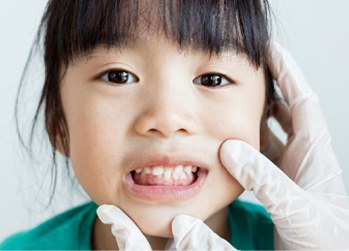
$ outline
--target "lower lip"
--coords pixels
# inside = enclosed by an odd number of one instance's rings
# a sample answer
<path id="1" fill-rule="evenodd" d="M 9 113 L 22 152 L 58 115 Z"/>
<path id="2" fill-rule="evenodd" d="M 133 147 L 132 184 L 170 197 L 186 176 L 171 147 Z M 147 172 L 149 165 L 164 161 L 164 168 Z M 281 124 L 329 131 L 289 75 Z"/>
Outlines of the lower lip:
<path id="1" fill-rule="evenodd" d="M 204 182 L 207 176 L 207 172 L 201 169 L 197 173 L 197 179 L 191 184 L 187 186 L 176 186 L 154 185 L 146 186 L 135 184 L 133 179 L 131 173 L 127 174 L 125 178 L 126 187 L 130 193 L 134 196 L 142 199 L 155 200 L 186 200 L 195 197 L 199 193 Z"/>

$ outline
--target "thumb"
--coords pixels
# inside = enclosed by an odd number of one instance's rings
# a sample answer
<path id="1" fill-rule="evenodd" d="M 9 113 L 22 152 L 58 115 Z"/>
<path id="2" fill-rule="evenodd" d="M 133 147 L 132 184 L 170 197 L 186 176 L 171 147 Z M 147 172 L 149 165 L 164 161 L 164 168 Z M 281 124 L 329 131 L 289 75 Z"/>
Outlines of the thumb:
<path id="1" fill-rule="evenodd" d="M 202 220 L 186 215 L 179 215 L 174 218 L 172 225 L 172 229 L 173 235 L 177 250 L 236 250 L 227 241 L 220 237 L 209 228 Z"/>
<path id="2" fill-rule="evenodd" d="M 237 140 L 226 140 L 223 144 L 220 151 L 220 157 L 223 164 L 229 173 L 246 189 L 254 192 L 255 195 L 270 213 L 275 216 L 288 217 L 285 208 L 290 208 L 292 203 L 298 202 L 297 205 L 301 206 L 305 200 L 305 192 L 299 187 L 276 166 L 268 159 L 247 143 Z"/>
<path id="3" fill-rule="evenodd" d="M 120 250 L 152 250 L 147 240 L 140 230 L 132 220 L 120 209 L 113 205 L 100 205 L 97 210 L 97 214 L 100 220 L 105 224 L 112 224 L 112 233 L 115 237 Z"/>

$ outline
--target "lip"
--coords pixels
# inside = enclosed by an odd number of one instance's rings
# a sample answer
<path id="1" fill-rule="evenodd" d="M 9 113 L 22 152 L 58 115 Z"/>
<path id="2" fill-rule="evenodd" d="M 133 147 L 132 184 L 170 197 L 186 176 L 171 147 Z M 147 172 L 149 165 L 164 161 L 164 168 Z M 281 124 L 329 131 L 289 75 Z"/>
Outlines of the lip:
<path id="1" fill-rule="evenodd" d="M 127 171 L 124 181 L 126 187 L 132 196 L 136 197 L 140 199 L 153 200 L 169 200 L 173 201 L 180 200 L 186 200 L 194 197 L 200 192 L 203 185 L 206 179 L 209 170 L 208 166 L 197 159 L 188 156 L 182 155 L 171 156 L 167 155 L 159 154 L 152 155 L 147 155 L 146 157 L 137 159 L 126 171 Z M 171 185 L 173 186 L 163 185 L 148 185 L 146 186 L 135 184 L 131 172 L 139 168 L 151 167 L 158 166 L 173 167 L 179 165 L 189 165 L 198 167 L 197 177 L 195 181 L 191 184 L 187 186 L 179 186 Z"/>

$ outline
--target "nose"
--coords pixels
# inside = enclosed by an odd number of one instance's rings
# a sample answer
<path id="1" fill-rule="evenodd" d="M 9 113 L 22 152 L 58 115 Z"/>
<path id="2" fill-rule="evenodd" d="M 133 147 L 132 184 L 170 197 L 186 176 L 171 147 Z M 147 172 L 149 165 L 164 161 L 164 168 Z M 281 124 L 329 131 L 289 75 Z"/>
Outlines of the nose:
<path id="1" fill-rule="evenodd" d="M 135 130 L 139 135 L 146 136 L 151 136 L 170 137 L 177 134 L 184 135 L 192 135 L 197 132 L 198 128 L 195 110 L 192 94 L 186 90 L 186 93 L 177 89 L 179 88 L 173 88 L 164 86 L 163 88 L 156 88 L 141 96 L 143 96 L 141 104 L 142 106 L 141 111 L 135 122 Z"/>

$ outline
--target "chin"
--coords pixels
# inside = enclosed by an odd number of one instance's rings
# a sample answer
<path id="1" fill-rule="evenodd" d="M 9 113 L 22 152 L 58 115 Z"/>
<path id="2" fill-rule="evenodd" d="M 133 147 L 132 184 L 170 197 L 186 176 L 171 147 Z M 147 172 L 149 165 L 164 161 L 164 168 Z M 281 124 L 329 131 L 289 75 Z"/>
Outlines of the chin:
<path id="1" fill-rule="evenodd" d="M 153 236 L 165 238 L 172 238 L 172 226 L 171 228 L 172 219 L 165 219 L 162 221 L 156 221 L 156 223 L 149 224 L 148 222 L 142 223 L 138 225 L 143 233 L 144 234 L 149 236 Z"/>
<path id="2" fill-rule="evenodd" d="M 135 212 L 134 210 L 127 210 L 129 215 L 140 229 L 145 235 L 160 237 L 167 238 L 172 238 L 172 222 L 176 215 L 180 214 L 179 210 L 174 208 L 170 209 L 159 209 L 158 207 L 153 209 L 147 208 L 139 210 L 142 212 L 141 215 L 139 211 Z"/>
<path id="3" fill-rule="evenodd" d="M 184 206 L 169 206 L 171 205 L 164 206 L 156 205 L 141 207 L 133 207 L 131 209 L 127 210 L 127 214 L 131 217 L 136 224 L 145 235 L 152 236 L 167 238 L 172 238 L 172 221 L 177 215 L 182 214 L 189 215 L 195 217 L 204 221 L 206 220 L 222 208 L 212 208 L 208 205 L 203 205 L 200 207 L 194 206 L 191 204 Z M 206 208 L 206 211 L 201 210 L 202 207 Z M 138 210 L 134 209 L 138 208 Z"/>

